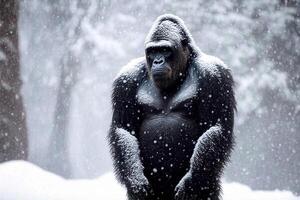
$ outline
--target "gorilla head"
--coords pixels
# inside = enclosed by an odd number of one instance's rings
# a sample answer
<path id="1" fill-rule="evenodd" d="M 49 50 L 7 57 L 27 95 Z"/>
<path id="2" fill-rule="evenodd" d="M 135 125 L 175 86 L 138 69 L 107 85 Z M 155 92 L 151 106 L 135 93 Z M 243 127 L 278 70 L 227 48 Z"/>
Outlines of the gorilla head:
<path id="1" fill-rule="evenodd" d="M 177 82 L 180 78 L 185 76 L 186 68 L 189 58 L 192 54 L 191 49 L 191 38 L 181 19 L 173 15 L 164 15 L 159 17 L 153 25 L 146 39 L 145 46 L 145 51 L 147 63 L 147 67 L 150 75 L 156 85 L 160 89 L 166 89 L 173 85 Z"/>

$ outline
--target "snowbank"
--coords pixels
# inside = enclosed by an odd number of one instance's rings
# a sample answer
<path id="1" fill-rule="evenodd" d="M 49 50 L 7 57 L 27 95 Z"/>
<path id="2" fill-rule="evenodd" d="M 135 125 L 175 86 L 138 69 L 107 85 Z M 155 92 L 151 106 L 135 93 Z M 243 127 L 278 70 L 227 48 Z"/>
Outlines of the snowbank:
<path id="1" fill-rule="evenodd" d="M 28 162 L 22 161 L 12 161 L 0 165 L 0 200 L 81 200 L 97 200 L 101 199 L 114 200 L 125 200 L 126 193 L 123 187 L 120 186 L 116 181 L 112 173 L 106 174 L 96 179 L 90 180 L 66 180 L 56 175 L 46 171 Z M 224 183 L 224 200 L 300 200 L 300 198 L 293 196 L 291 192 L 285 191 L 253 191 L 247 186 L 236 183 Z"/>
<path id="2" fill-rule="evenodd" d="M 101 199 L 114 200 L 123 200 L 126 195 L 125 191 L 114 179 L 111 173 L 104 175 L 97 179 L 91 180 L 68 180 L 61 178 L 61 177 L 46 171 L 28 162 L 22 161 L 12 161 L 0 165 L 0 200 L 97 200 Z"/>

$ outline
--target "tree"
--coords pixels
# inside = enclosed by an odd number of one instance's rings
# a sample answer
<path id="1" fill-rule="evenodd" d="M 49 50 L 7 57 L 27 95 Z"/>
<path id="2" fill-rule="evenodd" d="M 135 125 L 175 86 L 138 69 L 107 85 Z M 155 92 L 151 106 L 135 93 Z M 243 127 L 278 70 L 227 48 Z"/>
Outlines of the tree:
<path id="1" fill-rule="evenodd" d="M 16 159 L 27 159 L 27 132 L 25 118 L 25 113 L 22 101 L 22 97 L 20 91 L 21 86 L 19 58 L 18 35 L 18 0 L 0 0 L 0 162 Z"/>
<path id="2" fill-rule="evenodd" d="M 72 2 L 70 7 L 68 3 L 61 1 L 61 7 L 54 7 L 53 10 L 66 21 L 66 26 L 64 30 L 66 41 L 65 53 L 62 56 L 60 62 L 60 76 L 56 101 L 53 124 L 53 128 L 48 151 L 48 169 L 67 178 L 71 177 L 71 164 L 68 143 L 68 130 L 70 118 L 70 114 L 72 99 L 72 92 L 77 80 L 78 72 L 80 64 L 74 47 L 77 43 L 80 37 L 80 28 L 84 13 L 80 12 L 80 4 L 76 1 Z M 76 9 L 74 11 L 70 8 Z"/>

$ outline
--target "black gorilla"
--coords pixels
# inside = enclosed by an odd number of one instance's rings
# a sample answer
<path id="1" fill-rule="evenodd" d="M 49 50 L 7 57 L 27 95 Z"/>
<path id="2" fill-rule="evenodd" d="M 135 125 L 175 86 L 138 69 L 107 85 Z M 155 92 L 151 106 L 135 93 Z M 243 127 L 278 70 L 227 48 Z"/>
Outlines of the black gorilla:
<path id="1" fill-rule="evenodd" d="M 220 177 L 224 166 L 228 160 L 233 146 L 233 130 L 235 103 L 233 88 L 233 80 L 229 69 L 219 59 L 202 53 L 197 47 L 181 19 L 172 15 L 162 15 L 156 21 L 146 39 L 145 46 L 145 57 L 133 61 L 124 67 L 114 82 L 112 98 L 113 108 L 113 117 L 109 137 L 117 178 L 126 186 L 129 199 L 160 199 L 164 200 L 179 199 L 188 199 L 215 200 L 220 198 Z"/>

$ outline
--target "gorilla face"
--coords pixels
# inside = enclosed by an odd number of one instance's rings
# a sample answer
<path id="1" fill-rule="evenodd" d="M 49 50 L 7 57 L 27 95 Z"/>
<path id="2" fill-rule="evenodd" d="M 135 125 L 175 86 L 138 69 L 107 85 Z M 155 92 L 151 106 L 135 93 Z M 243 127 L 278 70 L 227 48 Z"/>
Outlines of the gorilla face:
<path id="1" fill-rule="evenodd" d="M 159 89 L 166 89 L 173 85 L 179 78 L 184 76 L 186 69 L 187 62 L 189 53 L 187 45 L 181 40 L 176 40 L 176 38 L 171 38 L 170 35 L 166 35 L 158 37 L 155 37 L 155 34 L 153 34 L 151 40 L 146 43 L 145 53 L 147 62 L 148 70 L 151 77 L 154 82 Z"/>
<path id="2" fill-rule="evenodd" d="M 157 42 L 152 42 L 148 44 L 145 51 L 146 55 L 147 63 L 150 74 L 152 78 L 158 87 L 161 88 L 167 87 L 173 78 L 174 74 L 174 69 L 172 68 L 175 68 L 174 63 L 174 59 L 175 49 L 171 43 L 167 41 L 159 41 Z"/>

